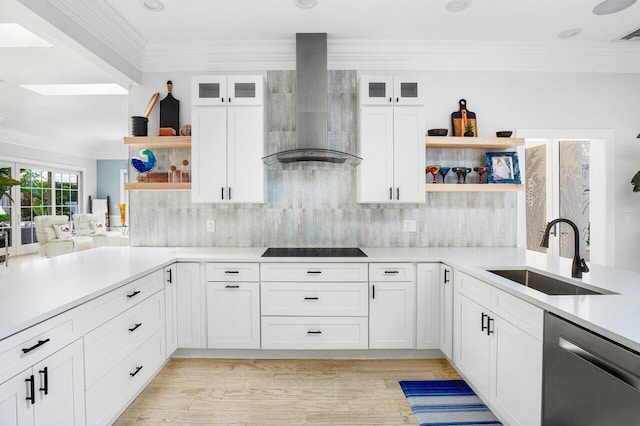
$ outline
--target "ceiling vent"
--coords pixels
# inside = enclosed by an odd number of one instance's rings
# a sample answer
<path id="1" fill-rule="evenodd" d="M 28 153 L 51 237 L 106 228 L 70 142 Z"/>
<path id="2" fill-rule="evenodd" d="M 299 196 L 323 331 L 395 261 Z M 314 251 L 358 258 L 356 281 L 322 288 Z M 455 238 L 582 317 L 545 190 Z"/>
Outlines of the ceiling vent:
<path id="1" fill-rule="evenodd" d="M 633 31 L 619 38 L 620 41 L 640 41 L 640 28 L 638 28 Z"/>

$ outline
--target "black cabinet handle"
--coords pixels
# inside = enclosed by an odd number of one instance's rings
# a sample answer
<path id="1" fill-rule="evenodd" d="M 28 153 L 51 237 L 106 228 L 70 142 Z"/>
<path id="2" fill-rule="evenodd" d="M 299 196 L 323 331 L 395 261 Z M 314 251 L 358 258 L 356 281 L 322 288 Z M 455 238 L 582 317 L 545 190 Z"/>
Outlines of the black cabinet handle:
<path id="1" fill-rule="evenodd" d="M 167 282 L 170 283 L 172 283 L 172 268 L 169 268 L 168 271 L 169 277 Z"/>
<path id="2" fill-rule="evenodd" d="M 43 381 L 43 387 L 40 387 L 39 390 L 44 392 L 45 395 L 48 395 L 48 367 L 44 367 L 44 369 L 39 371 L 40 374 L 44 374 Z"/>
<path id="3" fill-rule="evenodd" d="M 229 103 L 231 103 L 232 98 L 229 97 L 228 100 Z"/>
<path id="4" fill-rule="evenodd" d="M 224 103 L 225 102 L 225 98 L 223 97 L 221 97 L 221 102 Z"/>
<path id="5" fill-rule="evenodd" d="M 129 328 L 129 331 L 132 332 L 139 328 L 142 324 L 143 323 L 137 323 L 133 326 L 135 327 Z"/>
<path id="6" fill-rule="evenodd" d="M 444 272 L 444 284 L 449 283 L 450 280 L 449 279 L 448 275 L 450 271 L 447 269 L 445 269 Z"/>
<path id="7" fill-rule="evenodd" d="M 399 97 L 396 98 L 396 103 L 400 102 L 399 101 Z"/>
<path id="8" fill-rule="evenodd" d="M 307 334 L 322 334 L 322 331 L 318 331 L 320 330 L 314 331 L 311 330 L 307 331 Z"/>
<path id="9" fill-rule="evenodd" d="M 397 274 L 400 272 L 397 270 L 386 270 L 385 269 L 384 274 Z"/>
<path id="10" fill-rule="evenodd" d="M 319 298 L 317 297 L 304 297 L 304 300 L 319 300 Z"/>
<path id="11" fill-rule="evenodd" d="M 22 352 L 26 354 L 27 353 L 45 344 L 51 340 L 48 338 L 44 340 L 38 340 L 37 344 L 31 347 L 22 349 Z"/>
<path id="12" fill-rule="evenodd" d="M 322 272 L 323 271 L 315 270 L 311 270 L 306 272 L 308 273 L 306 274 L 321 274 Z"/>
<path id="13" fill-rule="evenodd" d="M 225 270 L 224 274 L 239 274 L 239 271 L 237 270 Z"/>
<path id="14" fill-rule="evenodd" d="M 29 387 L 30 393 L 30 397 L 28 394 L 26 398 L 25 397 L 26 401 L 31 401 L 31 405 L 35 404 L 35 379 L 33 375 L 32 374 L 29 378 L 24 381 L 30 383 Z"/>
<path id="15" fill-rule="evenodd" d="M 228 190 L 228 200 L 231 200 L 232 196 L 231 197 L 232 192 L 231 191 L 231 187 L 229 187 Z"/>
<path id="16" fill-rule="evenodd" d="M 399 186 L 396 191 L 396 199 L 399 200 L 400 200 L 400 195 L 399 195 L 400 193 Z"/>
<path id="17" fill-rule="evenodd" d="M 372 299 L 375 299 L 375 285 L 372 285 Z"/>
<path id="18" fill-rule="evenodd" d="M 392 97 L 389 97 L 389 102 L 392 103 Z"/>
<path id="19" fill-rule="evenodd" d="M 390 187 L 389 190 L 389 200 L 393 200 L 393 194 L 392 187 Z"/>
<path id="20" fill-rule="evenodd" d="M 236 289 L 240 287 L 239 285 L 226 285 L 225 288 L 232 289 Z"/>
<path id="21" fill-rule="evenodd" d="M 221 199 L 224 200 L 224 187 L 221 187 Z"/>
<path id="22" fill-rule="evenodd" d="M 487 326 L 487 335 L 493 334 L 494 332 L 494 331 L 491 326 L 494 321 L 494 319 L 490 317 L 488 317 Z"/>
<path id="23" fill-rule="evenodd" d="M 137 290 L 130 294 L 127 294 L 127 298 L 131 298 L 136 296 L 142 292 L 138 290 Z"/>
<path id="24" fill-rule="evenodd" d="M 481 331 L 487 330 L 488 329 L 488 325 L 485 325 L 485 318 L 489 318 L 488 314 L 482 313 L 481 322 Z"/>
<path id="25" fill-rule="evenodd" d="M 143 367 L 144 366 L 140 366 L 135 368 L 137 369 L 132 373 L 130 373 L 130 376 L 133 377 L 138 374 L 138 373 Z"/>

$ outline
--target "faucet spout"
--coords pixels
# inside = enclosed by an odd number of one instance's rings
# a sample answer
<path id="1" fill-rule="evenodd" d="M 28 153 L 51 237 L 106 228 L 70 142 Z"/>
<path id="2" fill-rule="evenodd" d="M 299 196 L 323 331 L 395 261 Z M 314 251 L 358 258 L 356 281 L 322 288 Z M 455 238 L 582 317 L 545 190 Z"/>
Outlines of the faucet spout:
<path id="1" fill-rule="evenodd" d="M 582 272 L 589 272 L 589 269 L 584 259 L 580 258 L 579 237 L 579 231 L 575 223 L 569 219 L 561 218 L 557 218 L 548 223 L 544 232 L 540 245 L 542 247 L 549 248 L 549 235 L 551 230 L 556 224 L 561 222 L 569 224 L 572 227 L 574 236 L 574 255 L 572 265 L 572 277 L 577 278 L 582 278 Z"/>

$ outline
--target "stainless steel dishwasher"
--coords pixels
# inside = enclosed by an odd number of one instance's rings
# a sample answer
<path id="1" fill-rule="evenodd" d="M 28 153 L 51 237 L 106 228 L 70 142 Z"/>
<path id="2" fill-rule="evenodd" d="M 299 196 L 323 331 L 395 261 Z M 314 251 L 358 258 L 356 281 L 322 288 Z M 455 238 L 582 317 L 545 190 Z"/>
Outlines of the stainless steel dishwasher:
<path id="1" fill-rule="evenodd" d="M 550 313 L 546 313 L 544 330 L 543 387 L 543 425 L 581 426 L 594 425 L 640 425 L 640 354 L 633 351 Z"/>

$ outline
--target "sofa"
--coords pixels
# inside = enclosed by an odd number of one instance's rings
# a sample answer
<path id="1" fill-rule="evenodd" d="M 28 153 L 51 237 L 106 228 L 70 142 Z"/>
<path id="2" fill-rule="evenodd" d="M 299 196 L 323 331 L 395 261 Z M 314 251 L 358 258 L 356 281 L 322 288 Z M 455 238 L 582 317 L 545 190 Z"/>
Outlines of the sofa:
<path id="1" fill-rule="evenodd" d="M 82 250 L 91 249 L 94 245 L 92 236 L 73 236 L 69 222 L 69 217 L 66 215 L 43 215 L 34 217 L 34 219 L 40 255 L 46 257 L 51 257 Z"/>

